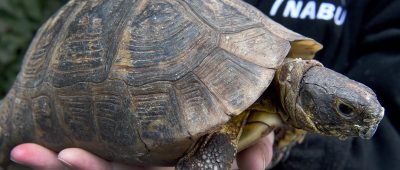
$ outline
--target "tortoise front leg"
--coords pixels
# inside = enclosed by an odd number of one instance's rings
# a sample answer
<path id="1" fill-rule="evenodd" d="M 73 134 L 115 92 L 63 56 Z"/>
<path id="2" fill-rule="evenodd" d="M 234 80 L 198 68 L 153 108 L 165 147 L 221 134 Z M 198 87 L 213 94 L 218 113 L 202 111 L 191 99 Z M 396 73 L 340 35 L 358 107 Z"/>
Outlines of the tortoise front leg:
<path id="1" fill-rule="evenodd" d="M 178 163 L 176 169 L 179 170 L 209 170 L 207 169 L 216 170 L 225 170 L 230 169 L 232 163 L 235 158 L 237 150 L 237 147 L 235 143 L 233 143 L 229 135 L 230 134 L 218 132 L 207 136 L 203 137 L 202 144 L 199 145 L 195 151 L 181 159 Z"/>
<path id="2" fill-rule="evenodd" d="M 241 134 L 244 125 L 249 115 L 249 111 L 246 111 L 233 118 L 218 131 L 205 136 L 200 140 L 197 143 L 193 149 L 184 157 L 180 159 L 175 169 L 182 170 L 209 170 L 207 169 L 216 170 L 226 170 L 230 169 L 237 152 L 239 138 Z"/>

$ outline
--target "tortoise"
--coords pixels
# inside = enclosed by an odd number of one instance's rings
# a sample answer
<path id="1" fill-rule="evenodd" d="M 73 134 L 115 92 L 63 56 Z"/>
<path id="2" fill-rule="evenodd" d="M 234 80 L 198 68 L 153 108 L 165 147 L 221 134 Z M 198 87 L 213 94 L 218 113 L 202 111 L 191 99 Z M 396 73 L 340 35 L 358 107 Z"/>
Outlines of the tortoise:
<path id="1" fill-rule="evenodd" d="M 283 137 L 276 139 L 287 142 L 299 140 L 306 131 L 343 138 L 358 136 L 368 139 L 373 135 L 384 112 L 373 91 L 367 87 L 327 68 L 312 58 L 322 47 L 319 43 L 285 28 L 270 19 L 253 7 L 239 0 L 71 0 L 40 28 L 25 56 L 22 68 L 12 88 L 0 104 L 0 132 L 1 164 L 5 166 L 10 149 L 15 145 L 26 142 L 34 142 L 56 151 L 69 147 L 81 147 L 106 159 L 139 165 L 176 165 L 177 169 L 228 169 L 237 152 L 249 146 L 259 138 L 277 128 L 288 127 L 285 134 L 296 137 L 289 140 Z"/>

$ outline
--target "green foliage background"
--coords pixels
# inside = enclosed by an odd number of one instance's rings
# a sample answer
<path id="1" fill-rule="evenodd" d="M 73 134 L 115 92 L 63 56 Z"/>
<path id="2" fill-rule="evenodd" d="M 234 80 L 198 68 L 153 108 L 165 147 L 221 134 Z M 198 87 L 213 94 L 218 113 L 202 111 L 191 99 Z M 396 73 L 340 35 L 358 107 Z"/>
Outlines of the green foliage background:
<path id="1" fill-rule="evenodd" d="M 68 0 L 0 0 L 0 100 L 5 95 L 13 83 L 20 68 L 23 57 L 38 28 L 58 9 Z"/>

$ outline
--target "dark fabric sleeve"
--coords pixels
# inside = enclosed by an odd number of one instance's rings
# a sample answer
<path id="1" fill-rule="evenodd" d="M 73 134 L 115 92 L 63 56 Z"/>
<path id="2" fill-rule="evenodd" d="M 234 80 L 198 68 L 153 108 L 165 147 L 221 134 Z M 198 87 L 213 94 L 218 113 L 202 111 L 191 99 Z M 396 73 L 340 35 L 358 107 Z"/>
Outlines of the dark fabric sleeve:
<path id="1" fill-rule="evenodd" d="M 400 0 L 381 2 L 383 1 L 374 2 L 369 5 L 370 8 L 365 15 L 364 26 L 361 33 L 362 37 L 360 40 L 361 42 L 357 48 L 357 52 L 360 57 L 356 58 L 348 72 L 348 76 L 369 86 L 378 94 L 379 99 L 385 107 L 387 116 L 398 131 L 400 130 L 400 77 Z"/>
<path id="2" fill-rule="evenodd" d="M 380 125 L 374 137 L 370 140 L 365 140 L 356 138 L 343 141 L 330 137 L 323 137 L 312 134 L 308 135 L 304 143 L 295 147 L 292 151 L 288 159 L 273 169 L 329 169 L 333 170 L 340 169 L 357 169 L 369 170 L 400 169 L 400 77 L 400 0 L 384 0 L 382 1 L 370 1 L 366 9 L 348 9 L 351 10 L 364 10 L 358 37 L 357 44 L 353 47 L 352 58 L 350 58 L 350 65 L 345 73 L 351 78 L 361 82 L 372 88 L 376 93 L 381 103 L 386 109 L 385 116 Z"/>

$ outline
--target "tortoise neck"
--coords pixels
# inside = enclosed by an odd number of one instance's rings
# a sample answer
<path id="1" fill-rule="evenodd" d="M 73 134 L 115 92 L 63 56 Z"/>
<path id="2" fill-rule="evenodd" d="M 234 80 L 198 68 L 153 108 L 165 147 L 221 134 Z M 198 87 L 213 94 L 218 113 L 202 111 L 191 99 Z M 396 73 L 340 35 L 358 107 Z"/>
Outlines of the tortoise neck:
<path id="1" fill-rule="evenodd" d="M 283 65 L 277 70 L 276 75 L 274 81 L 275 85 L 278 89 L 279 96 L 282 107 L 287 117 L 286 122 L 297 128 L 300 128 L 308 130 L 315 129 L 312 127 L 308 127 L 309 123 L 308 117 L 304 114 L 306 114 L 303 110 L 298 103 L 299 92 L 301 88 L 302 84 L 302 79 L 305 73 L 311 68 L 315 66 L 322 66 L 322 64 L 315 60 L 311 60 L 293 59 L 289 58 L 285 60 Z"/>

